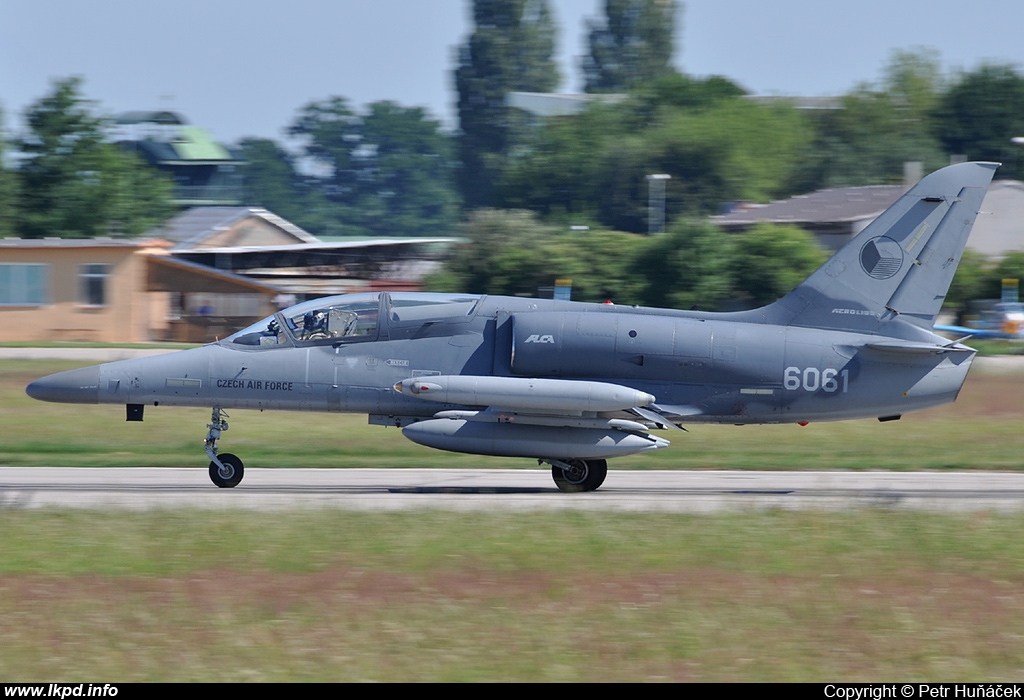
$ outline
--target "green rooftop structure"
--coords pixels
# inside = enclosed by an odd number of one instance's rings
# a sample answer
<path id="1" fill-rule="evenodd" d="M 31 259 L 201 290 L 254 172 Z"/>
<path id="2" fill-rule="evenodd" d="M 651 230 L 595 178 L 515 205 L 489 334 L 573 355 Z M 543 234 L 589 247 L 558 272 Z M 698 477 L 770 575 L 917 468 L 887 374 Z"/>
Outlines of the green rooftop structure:
<path id="1" fill-rule="evenodd" d="M 189 125 L 182 115 L 169 111 L 133 111 L 118 115 L 114 120 L 117 142 L 125 150 L 135 152 L 149 164 L 171 175 L 175 183 L 175 202 L 183 206 L 219 206 L 240 204 L 242 197 L 242 161 L 228 149 L 216 142 L 211 134 L 203 128 Z"/>

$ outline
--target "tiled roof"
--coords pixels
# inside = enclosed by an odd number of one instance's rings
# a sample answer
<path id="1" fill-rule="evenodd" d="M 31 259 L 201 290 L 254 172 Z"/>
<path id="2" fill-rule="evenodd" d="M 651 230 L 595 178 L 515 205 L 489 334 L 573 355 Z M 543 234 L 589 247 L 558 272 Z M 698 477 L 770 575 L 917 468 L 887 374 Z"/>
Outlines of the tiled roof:
<path id="1" fill-rule="evenodd" d="M 827 189 L 763 205 L 753 205 L 738 209 L 728 214 L 711 217 L 712 222 L 724 227 L 742 227 L 764 222 L 784 224 L 813 224 L 851 222 L 875 218 L 907 190 L 903 185 L 890 186 L 873 186 Z"/>
<path id="2" fill-rule="evenodd" d="M 295 225 L 263 208 L 255 207 L 195 207 L 184 212 L 153 231 L 149 234 L 174 242 L 180 248 L 194 248 L 207 238 L 228 228 L 240 220 L 250 216 L 257 216 L 276 226 L 296 239 L 295 243 L 318 243 L 317 238 Z"/>

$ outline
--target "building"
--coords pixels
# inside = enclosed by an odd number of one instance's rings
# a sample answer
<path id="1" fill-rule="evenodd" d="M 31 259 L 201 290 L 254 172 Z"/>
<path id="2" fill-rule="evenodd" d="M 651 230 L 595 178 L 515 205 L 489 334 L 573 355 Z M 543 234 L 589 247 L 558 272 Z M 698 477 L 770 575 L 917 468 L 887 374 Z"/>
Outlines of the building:
<path id="1" fill-rule="evenodd" d="M 166 299 L 138 293 L 146 288 L 148 253 L 165 253 L 170 244 L 158 241 L 137 241 L 99 238 L 75 240 L 61 239 L 0 239 L 0 341 L 80 341 L 139 342 L 158 337 L 167 326 Z"/>
<path id="2" fill-rule="evenodd" d="M 874 186 L 828 189 L 767 204 L 742 204 L 727 214 L 711 217 L 712 222 L 729 232 L 740 232 L 748 230 L 757 224 L 766 223 L 797 226 L 813 235 L 824 248 L 836 251 L 864 228 L 893 203 L 906 191 L 906 186 Z"/>
<path id="3" fill-rule="evenodd" d="M 831 251 L 837 250 L 871 222 L 906 191 L 906 185 L 893 185 L 828 189 L 767 204 L 741 205 L 728 214 L 711 217 L 712 222 L 728 231 L 741 233 L 760 223 L 794 225 L 814 235 L 822 246 Z M 1009 252 L 1024 251 L 1024 182 L 1013 180 L 996 180 L 991 183 L 966 247 L 991 259 L 1000 259 Z"/>
<path id="4" fill-rule="evenodd" d="M 308 298 L 360 291 L 419 290 L 422 277 L 435 270 L 454 239 L 373 239 L 324 242 L 267 210 L 254 207 L 196 207 L 152 230 L 145 239 L 0 239 L 0 341 L 145 342 L 159 340 L 205 342 L 224 337 L 283 307 Z"/>
<path id="5" fill-rule="evenodd" d="M 183 116 L 171 111 L 131 111 L 114 118 L 112 137 L 123 150 L 133 152 L 153 167 L 170 175 L 175 183 L 175 203 L 184 206 L 235 205 L 242 201 L 242 161 L 220 144 L 203 128 L 188 125 Z"/>
<path id="6" fill-rule="evenodd" d="M 372 238 L 323 241 L 267 210 L 259 207 L 203 207 L 188 210 L 149 233 L 151 237 L 172 241 L 171 255 L 178 259 L 264 283 L 300 300 L 321 296 L 354 292 L 386 290 L 417 291 L 424 276 L 438 269 L 442 257 L 455 240 L 451 238 Z"/>

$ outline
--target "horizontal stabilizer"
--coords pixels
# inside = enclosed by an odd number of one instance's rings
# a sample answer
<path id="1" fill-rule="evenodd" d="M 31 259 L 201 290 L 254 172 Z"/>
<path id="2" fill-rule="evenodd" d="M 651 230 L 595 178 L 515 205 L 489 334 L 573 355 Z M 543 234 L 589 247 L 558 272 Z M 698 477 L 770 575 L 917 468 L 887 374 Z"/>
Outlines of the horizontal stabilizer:
<path id="1" fill-rule="evenodd" d="M 974 349 L 959 344 L 943 345 L 938 345 L 926 343 L 898 342 L 865 343 L 864 348 L 881 352 L 897 354 L 922 355 L 934 355 L 950 353 L 975 353 Z"/>

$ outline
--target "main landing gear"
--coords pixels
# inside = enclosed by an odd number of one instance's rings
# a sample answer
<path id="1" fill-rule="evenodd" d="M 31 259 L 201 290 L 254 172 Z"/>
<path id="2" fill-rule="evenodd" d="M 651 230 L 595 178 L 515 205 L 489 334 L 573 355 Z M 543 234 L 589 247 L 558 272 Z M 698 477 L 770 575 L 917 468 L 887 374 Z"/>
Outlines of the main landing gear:
<path id="1" fill-rule="evenodd" d="M 212 411 L 211 422 L 208 426 L 208 432 L 204 441 L 205 450 L 211 461 L 209 465 L 209 474 L 212 481 L 216 486 L 223 488 L 232 488 L 242 481 L 244 473 L 244 466 L 242 461 L 235 455 L 228 453 L 218 455 L 218 443 L 222 432 L 227 430 L 229 426 L 225 419 L 229 416 L 218 407 L 214 407 Z"/>
<path id="2" fill-rule="evenodd" d="M 559 490 L 565 492 L 585 492 L 595 490 L 601 486 L 607 475 L 607 462 L 603 459 L 594 459 L 590 460 L 576 459 L 561 460 L 551 459 L 538 460 L 542 463 L 547 462 L 552 465 L 552 477 Z"/>

